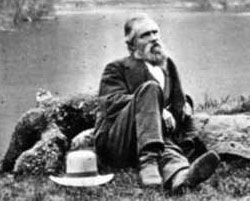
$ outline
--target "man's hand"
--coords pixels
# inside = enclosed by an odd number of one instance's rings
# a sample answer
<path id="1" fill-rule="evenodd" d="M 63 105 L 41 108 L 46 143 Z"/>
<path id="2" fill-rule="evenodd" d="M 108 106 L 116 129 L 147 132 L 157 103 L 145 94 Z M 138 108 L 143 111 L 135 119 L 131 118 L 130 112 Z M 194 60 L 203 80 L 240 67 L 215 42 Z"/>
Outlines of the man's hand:
<path id="1" fill-rule="evenodd" d="M 94 129 L 92 128 L 93 129 L 89 129 L 82 132 L 73 138 L 71 143 L 71 147 L 70 149 L 72 150 L 83 149 L 93 145 L 93 135 Z"/>
<path id="2" fill-rule="evenodd" d="M 193 114 L 193 109 L 189 103 L 187 101 L 184 106 L 183 111 L 186 116 L 192 116 Z"/>
<path id="3" fill-rule="evenodd" d="M 165 122 L 166 127 L 168 131 L 172 131 L 176 129 L 176 122 L 173 116 L 168 110 L 164 109 L 163 110 L 163 114 L 162 114 L 164 122 Z"/>

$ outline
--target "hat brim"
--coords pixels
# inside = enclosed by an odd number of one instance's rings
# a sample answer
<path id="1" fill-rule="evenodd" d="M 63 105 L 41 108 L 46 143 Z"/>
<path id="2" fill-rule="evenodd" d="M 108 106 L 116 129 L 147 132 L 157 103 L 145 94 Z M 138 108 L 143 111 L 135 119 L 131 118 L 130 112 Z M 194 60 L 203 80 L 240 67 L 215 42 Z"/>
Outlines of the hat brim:
<path id="1" fill-rule="evenodd" d="M 67 176 L 58 177 L 50 175 L 49 178 L 53 181 L 61 185 L 67 186 L 84 187 L 88 187 L 101 185 L 106 183 L 112 180 L 114 176 L 114 174 L 110 174 L 106 175 L 99 175 L 91 177 L 65 177 Z"/>

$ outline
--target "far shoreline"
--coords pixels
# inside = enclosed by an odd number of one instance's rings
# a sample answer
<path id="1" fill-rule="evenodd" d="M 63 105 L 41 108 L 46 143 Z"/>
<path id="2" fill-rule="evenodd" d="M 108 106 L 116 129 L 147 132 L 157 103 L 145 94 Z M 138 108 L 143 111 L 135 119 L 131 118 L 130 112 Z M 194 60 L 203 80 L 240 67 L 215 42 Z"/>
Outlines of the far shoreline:
<path id="1" fill-rule="evenodd" d="M 151 8 L 149 9 L 155 8 L 159 8 L 166 9 L 166 11 L 171 12 L 195 12 L 193 13 L 199 12 L 203 13 L 201 12 L 207 13 L 205 12 L 226 13 L 245 13 L 250 15 L 250 6 L 230 7 L 224 8 L 217 6 L 212 6 L 204 7 L 198 4 L 199 3 L 193 4 L 189 4 L 184 2 L 182 3 L 178 2 L 168 3 L 149 3 L 127 2 L 116 2 L 108 1 L 105 3 L 97 3 L 99 2 L 94 3 L 90 1 L 84 2 L 80 3 L 82 4 L 77 4 L 77 1 L 69 2 L 65 4 L 55 4 L 54 6 L 54 10 L 56 15 L 62 15 L 67 12 L 71 14 L 71 13 L 75 14 L 79 13 L 95 11 L 110 9 L 119 10 L 128 9 L 126 10 L 133 9 L 138 9 L 136 8 L 144 9 Z"/>
<path id="2" fill-rule="evenodd" d="M 240 2 L 242 1 L 233 1 L 235 2 L 225 1 L 224 3 L 219 1 L 206 1 L 202 2 L 196 1 L 182 1 L 178 0 L 174 1 L 163 0 L 159 0 L 153 3 L 141 0 L 128 1 L 120 0 L 107 0 L 103 1 L 99 0 L 95 1 L 91 0 L 57 0 L 53 3 L 46 3 L 42 7 L 42 3 L 38 4 L 34 11 L 34 8 L 26 5 L 18 5 L 21 7 L 16 9 L 14 5 L 4 3 L 0 4 L 0 30 L 7 30 L 9 26 L 12 28 L 16 26 L 17 20 L 18 23 L 29 22 L 44 20 L 52 20 L 57 17 L 66 15 L 83 14 L 81 13 L 97 12 L 105 10 L 107 11 L 112 9 L 116 10 L 131 9 L 131 10 L 139 8 L 147 9 L 148 8 L 152 9 L 152 7 L 165 9 L 169 12 L 191 12 L 198 13 L 196 12 L 205 13 L 210 12 L 221 13 L 234 13 L 239 14 L 250 15 L 250 1 Z"/>

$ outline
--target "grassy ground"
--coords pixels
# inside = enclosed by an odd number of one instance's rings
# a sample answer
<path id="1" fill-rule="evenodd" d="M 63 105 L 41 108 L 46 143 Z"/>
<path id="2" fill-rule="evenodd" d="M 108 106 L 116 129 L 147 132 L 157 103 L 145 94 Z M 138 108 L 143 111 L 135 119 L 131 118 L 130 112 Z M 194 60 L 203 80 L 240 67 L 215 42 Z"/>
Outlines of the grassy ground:
<path id="1" fill-rule="evenodd" d="M 98 200 L 107 200 L 111 201 L 122 200 L 126 201 L 143 200 L 151 201 L 166 200 L 194 201 L 207 200 L 223 200 L 227 201 L 234 200 L 250 200 L 250 166 L 249 162 L 238 159 L 234 159 L 229 162 L 222 162 L 216 172 L 209 180 L 183 195 L 178 195 L 172 196 L 165 190 L 161 187 L 155 188 L 146 188 L 141 186 L 135 169 L 122 170 L 116 173 L 114 180 L 109 183 L 102 186 L 85 188 L 68 187 L 60 186 L 52 182 L 46 177 L 31 177 L 15 178 L 11 175 L 0 175 L 0 199 L 5 201 L 9 200 L 46 201 L 57 201 Z"/>

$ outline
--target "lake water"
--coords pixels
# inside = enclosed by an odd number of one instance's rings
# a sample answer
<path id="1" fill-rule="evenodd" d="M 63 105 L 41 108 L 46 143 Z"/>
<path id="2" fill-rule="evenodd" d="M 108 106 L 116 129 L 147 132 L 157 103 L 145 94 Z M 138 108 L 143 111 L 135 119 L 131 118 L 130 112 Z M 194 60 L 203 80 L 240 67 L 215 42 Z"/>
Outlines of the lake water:
<path id="1" fill-rule="evenodd" d="M 250 61 L 250 43 L 248 42 L 250 34 L 250 15 L 246 14 L 218 13 L 195 13 L 176 11 L 167 12 L 163 7 L 140 7 L 118 8 L 90 9 L 80 14 L 58 16 L 58 20 L 43 22 L 25 26 L 20 31 L 8 33 L 6 32 L 0 33 L 0 158 L 5 152 L 17 121 L 21 114 L 35 105 L 35 94 L 39 87 L 48 89 L 52 92 L 63 96 L 77 92 L 86 93 L 97 93 L 99 80 L 103 69 L 106 63 L 118 58 L 125 56 L 127 52 L 123 36 L 123 23 L 128 16 L 135 12 L 146 12 L 156 19 L 162 30 L 162 39 L 179 69 L 184 89 L 194 97 L 196 103 L 203 102 L 205 93 L 214 98 L 219 98 L 228 95 L 249 95 Z"/>

